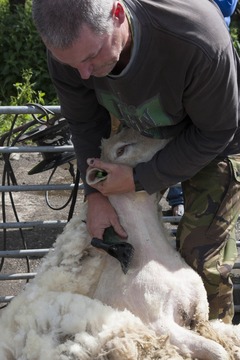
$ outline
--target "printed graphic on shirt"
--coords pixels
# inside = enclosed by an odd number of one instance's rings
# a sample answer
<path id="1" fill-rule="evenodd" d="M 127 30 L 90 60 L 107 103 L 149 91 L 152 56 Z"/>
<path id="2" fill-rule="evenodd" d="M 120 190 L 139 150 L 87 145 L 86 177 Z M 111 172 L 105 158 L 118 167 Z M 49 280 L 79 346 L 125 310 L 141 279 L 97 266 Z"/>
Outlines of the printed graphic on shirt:
<path id="1" fill-rule="evenodd" d="M 123 102 L 118 98 L 107 92 L 98 92 L 98 98 L 99 102 L 112 114 L 117 117 L 120 121 L 129 127 L 133 128 L 137 130 L 143 134 L 153 137 L 161 137 L 161 129 L 158 127 L 165 127 L 171 125 L 173 125 L 173 121 L 164 113 L 158 95 L 150 99 L 138 106 L 130 105 Z"/>

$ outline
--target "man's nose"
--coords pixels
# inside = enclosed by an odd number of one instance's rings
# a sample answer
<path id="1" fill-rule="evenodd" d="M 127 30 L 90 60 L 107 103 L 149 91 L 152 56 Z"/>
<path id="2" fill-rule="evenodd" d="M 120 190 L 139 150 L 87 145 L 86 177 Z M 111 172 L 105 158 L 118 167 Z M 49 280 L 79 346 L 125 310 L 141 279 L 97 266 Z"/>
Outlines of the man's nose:
<path id="1" fill-rule="evenodd" d="M 91 76 L 93 68 L 91 64 L 83 64 L 80 66 L 78 66 L 78 70 L 80 74 L 82 79 L 87 79 Z"/>

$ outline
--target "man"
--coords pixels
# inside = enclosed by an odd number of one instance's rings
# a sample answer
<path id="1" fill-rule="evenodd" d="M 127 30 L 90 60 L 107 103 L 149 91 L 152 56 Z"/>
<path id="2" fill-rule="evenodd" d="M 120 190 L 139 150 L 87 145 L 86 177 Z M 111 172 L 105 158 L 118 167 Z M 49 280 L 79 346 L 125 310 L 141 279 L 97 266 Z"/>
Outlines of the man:
<path id="1" fill-rule="evenodd" d="M 233 315 L 232 285 L 230 273 L 237 254 L 234 228 L 240 209 L 239 193 L 240 154 L 239 107 L 239 78 L 240 62 L 231 42 L 230 36 L 220 11 L 215 3 L 207 0 L 166 0 L 162 1 L 136 0 L 33 0 L 33 17 L 37 28 L 48 49 L 48 61 L 50 73 L 61 103 L 62 113 L 68 120 L 82 178 L 84 179 L 87 166 L 96 166 L 108 171 L 107 180 L 96 185 L 95 189 L 85 186 L 88 203 L 87 225 L 91 236 L 102 238 L 105 229 L 111 225 L 121 237 L 127 236 L 107 198 L 108 194 L 132 191 L 139 185 L 150 194 L 165 189 L 174 184 L 182 181 L 185 203 L 185 213 L 179 226 L 177 237 L 181 244 L 180 249 L 182 256 L 202 277 L 207 291 L 210 308 L 210 318 L 220 318 L 230 323 Z M 101 137 L 109 137 L 111 125 L 110 113 L 117 117 L 124 125 L 135 128 L 147 137 L 173 138 L 164 149 L 160 151 L 148 162 L 138 164 L 133 170 L 126 166 L 107 164 L 99 160 Z"/>

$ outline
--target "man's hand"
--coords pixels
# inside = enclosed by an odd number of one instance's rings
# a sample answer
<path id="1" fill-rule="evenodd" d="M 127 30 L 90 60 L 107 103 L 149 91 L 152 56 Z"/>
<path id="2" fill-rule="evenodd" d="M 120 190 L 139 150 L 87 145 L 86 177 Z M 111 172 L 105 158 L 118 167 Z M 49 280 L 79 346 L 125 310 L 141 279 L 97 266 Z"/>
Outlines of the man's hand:
<path id="1" fill-rule="evenodd" d="M 100 193 L 92 193 L 87 196 L 88 203 L 87 222 L 87 227 L 88 231 L 92 237 L 96 237 L 100 239 L 103 239 L 103 234 L 106 228 L 113 226 L 114 230 L 120 237 L 125 238 L 127 237 L 127 234 L 121 225 L 117 214 L 115 210 L 110 203 L 107 197 L 104 196 Z"/>
<path id="2" fill-rule="evenodd" d="M 114 164 L 104 162 L 98 159 L 88 159 L 88 164 L 90 168 L 98 168 L 107 172 L 107 176 L 105 180 L 101 181 L 98 184 L 90 185 L 106 196 L 114 194 L 120 194 L 135 191 L 135 186 L 133 178 L 133 173 L 132 168 L 126 165 Z"/>

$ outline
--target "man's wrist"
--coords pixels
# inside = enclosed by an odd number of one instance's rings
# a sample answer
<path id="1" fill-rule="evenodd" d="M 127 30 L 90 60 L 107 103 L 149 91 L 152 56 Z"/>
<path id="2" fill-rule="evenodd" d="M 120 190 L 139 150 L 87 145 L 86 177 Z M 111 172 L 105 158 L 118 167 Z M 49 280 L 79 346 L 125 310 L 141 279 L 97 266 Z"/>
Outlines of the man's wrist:
<path id="1" fill-rule="evenodd" d="M 142 185 L 139 181 L 137 176 L 135 168 L 133 168 L 133 178 L 135 186 L 135 192 L 144 190 L 143 186 Z"/>
<path id="2" fill-rule="evenodd" d="M 97 199 L 103 196 L 99 191 L 96 191 L 92 192 L 86 195 L 86 198 L 89 199 Z"/>

